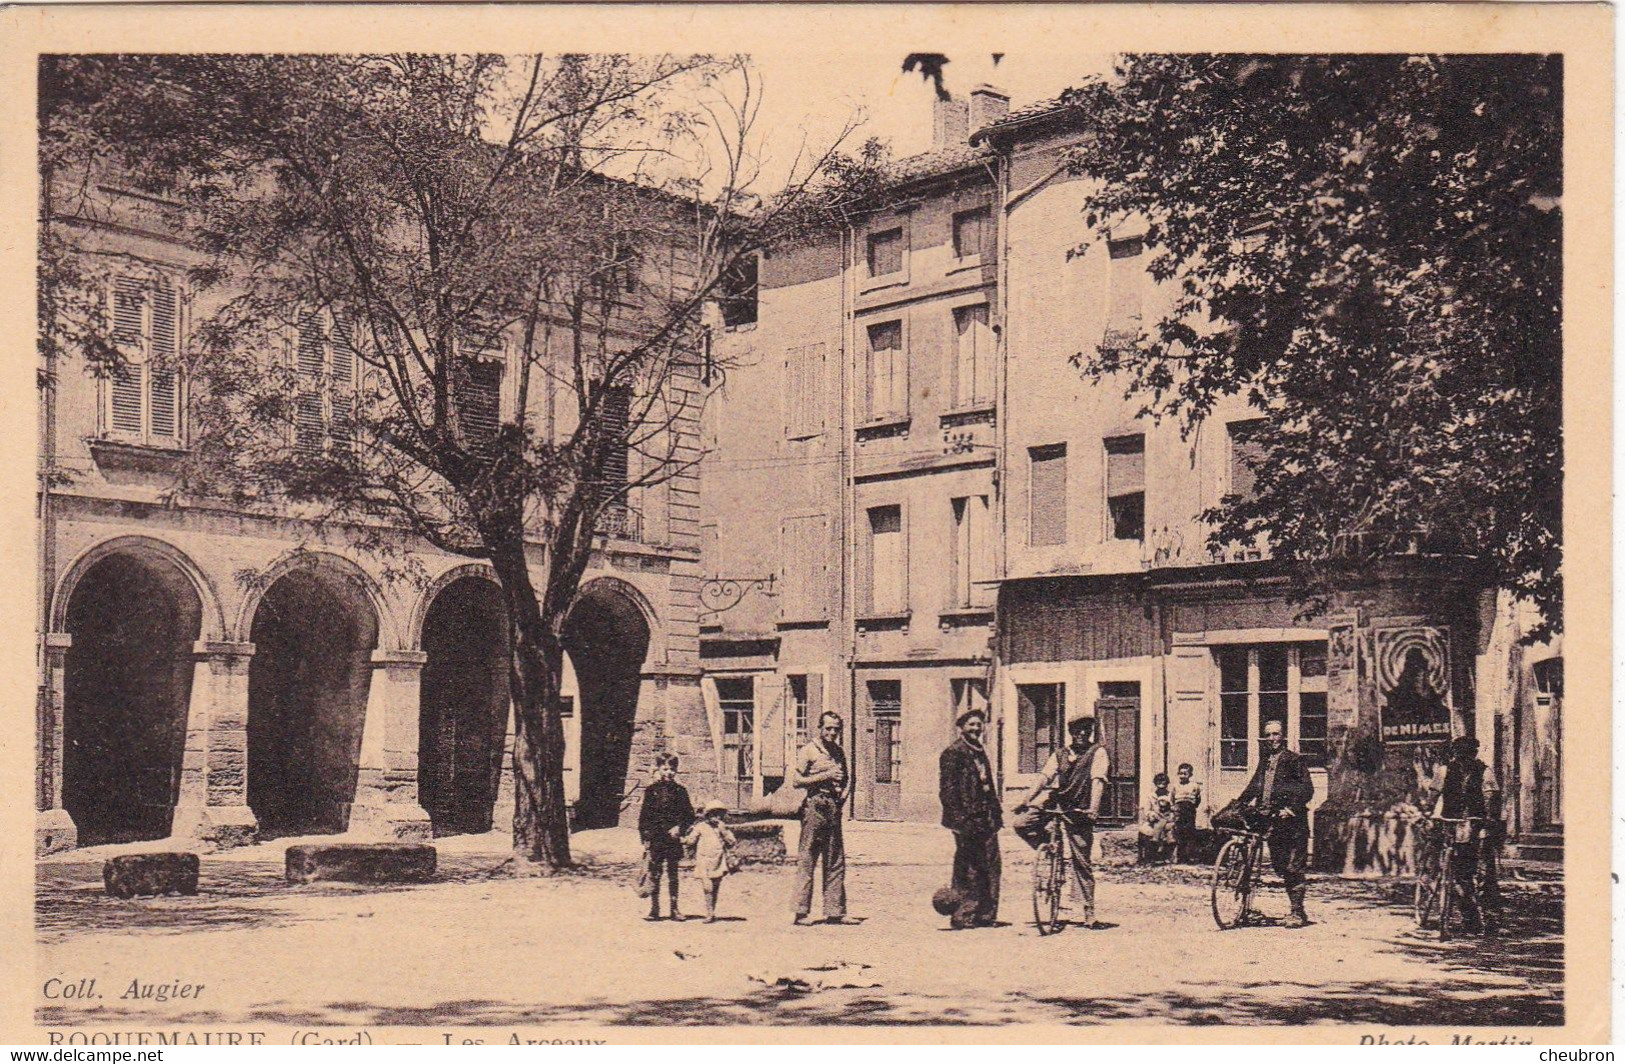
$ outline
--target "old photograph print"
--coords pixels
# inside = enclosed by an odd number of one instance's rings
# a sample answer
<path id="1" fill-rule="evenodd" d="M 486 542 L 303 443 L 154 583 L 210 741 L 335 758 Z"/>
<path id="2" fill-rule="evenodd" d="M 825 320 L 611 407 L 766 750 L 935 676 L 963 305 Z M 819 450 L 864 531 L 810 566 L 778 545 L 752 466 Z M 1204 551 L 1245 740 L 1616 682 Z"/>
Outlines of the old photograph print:
<path id="1" fill-rule="evenodd" d="M 1111 50 L 1110 38 L 1027 36 L 1034 53 L 917 37 L 818 54 L 699 41 L 537 51 L 545 32 L 469 49 L 451 32 L 435 47 L 42 50 L 29 58 L 37 94 L 37 691 L 33 826 L 34 1038 L 65 1046 L 668 1038 L 684 1025 L 811 1038 L 952 1026 L 963 1039 L 1096 1039 L 1113 1026 L 1196 1040 L 1207 1027 L 1316 1028 L 1321 1041 L 1530 1042 L 1576 1021 L 1568 979 L 1564 681 L 1566 70 L 1563 51 Z"/>

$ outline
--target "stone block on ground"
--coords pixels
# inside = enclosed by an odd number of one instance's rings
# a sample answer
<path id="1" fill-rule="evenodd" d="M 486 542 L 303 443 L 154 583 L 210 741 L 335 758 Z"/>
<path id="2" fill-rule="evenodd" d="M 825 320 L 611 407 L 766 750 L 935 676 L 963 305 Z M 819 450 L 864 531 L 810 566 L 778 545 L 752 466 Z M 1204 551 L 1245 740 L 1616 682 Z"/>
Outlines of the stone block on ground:
<path id="1" fill-rule="evenodd" d="M 157 852 L 114 856 L 104 861 L 103 880 L 106 892 L 113 897 L 126 899 L 139 895 L 160 895 L 172 893 L 195 895 L 198 890 L 200 859 L 195 852 Z"/>
<path id="2" fill-rule="evenodd" d="M 300 844 L 287 847 L 285 861 L 285 878 L 291 885 L 322 881 L 382 884 L 387 883 L 418 883 L 432 881 L 437 865 L 437 850 L 426 843 L 367 843 Z"/>
<path id="3" fill-rule="evenodd" d="M 735 851 L 742 864 L 770 864 L 783 863 L 789 858 L 784 838 L 784 826 L 780 823 L 765 820 L 729 825 L 737 841 Z"/>

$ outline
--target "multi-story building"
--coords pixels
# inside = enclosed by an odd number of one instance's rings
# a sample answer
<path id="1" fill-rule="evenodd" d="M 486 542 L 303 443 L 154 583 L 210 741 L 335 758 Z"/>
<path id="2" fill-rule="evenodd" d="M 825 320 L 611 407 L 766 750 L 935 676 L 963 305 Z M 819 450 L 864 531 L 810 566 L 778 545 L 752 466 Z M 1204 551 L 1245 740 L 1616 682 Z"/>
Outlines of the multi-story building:
<path id="1" fill-rule="evenodd" d="M 107 279 L 105 298 L 128 371 L 99 377 L 70 357 L 48 368 L 41 409 L 38 845 L 41 850 L 169 836 L 223 840 L 350 830 L 405 837 L 486 829 L 512 818 L 511 723 L 502 604 L 490 568 L 406 537 L 390 557 L 358 547 L 355 527 L 311 524 L 290 511 L 236 509 L 207 498 L 174 496 L 172 473 L 189 444 L 188 382 L 172 359 L 210 307 L 185 284 L 194 253 L 178 236 L 179 205 L 107 183 L 94 195 L 95 218 L 72 231 L 75 244 Z M 638 490 L 607 524 L 566 626 L 567 787 L 580 825 L 615 823 L 657 749 L 684 754 L 699 788 L 711 787 L 712 731 L 699 689 L 697 478 L 688 471 L 663 484 Z M 343 320 L 325 311 L 293 316 L 283 357 L 312 382 L 292 431 L 313 449 L 332 445 L 334 421 L 360 381 Z M 517 360 L 496 349 L 472 376 L 468 416 L 490 423 L 512 415 Z M 568 432 L 574 404 L 560 386 L 534 390 L 537 422 Z M 698 433 L 698 402 L 672 425 L 687 456 Z M 605 475 L 638 478 L 637 453 Z M 698 388 L 681 374 L 674 388 Z"/>
<path id="2" fill-rule="evenodd" d="M 1071 360 L 1158 317 L 1168 298 L 1146 271 L 1145 231 L 1129 219 L 1106 235 L 1084 229 L 1091 184 L 1067 170 L 1065 152 L 1087 128 L 1083 110 L 1049 103 L 1009 115 L 1003 95 L 987 88 L 936 109 L 936 151 L 904 162 L 873 210 L 817 247 L 765 257 L 749 368 L 731 378 L 715 407 L 715 449 L 703 473 L 708 575 L 774 576 L 776 593 L 794 598 L 814 583 L 840 595 L 815 622 L 766 598 L 702 618 L 702 658 L 748 647 L 757 692 L 793 691 L 758 719 L 758 741 L 774 748 L 754 784 L 771 790 L 806 703 L 794 677 L 821 674 L 822 705 L 849 710 L 858 819 L 935 818 L 936 754 L 951 736 L 956 708 L 992 701 L 994 754 L 1008 794 L 1026 791 L 1073 715 L 1095 715 L 1114 767 L 1104 818 L 1120 825 L 1134 820 L 1155 775 L 1191 763 L 1214 810 L 1238 793 L 1257 763 L 1262 724 L 1277 719 L 1313 767 L 1322 864 L 1390 867 L 1400 836 L 1394 816 L 1436 782 L 1438 740 L 1475 733 L 1507 784 L 1513 829 L 1531 833 L 1562 821 L 1548 785 L 1560 718 L 1560 659 L 1520 649 L 1518 612 L 1472 586 L 1456 560 L 1418 541 L 1319 616 L 1306 616 L 1262 544 L 1215 556 L 1199 514 L 1250 485 L 1250 433 L 1262 415 L 1241 399 L 1222 403 L 1196 432 L 1142 418 L 1121 382 L 1086 379 Z M 748 705 L 751 688 L 731 679 L 726 690 Z"/>

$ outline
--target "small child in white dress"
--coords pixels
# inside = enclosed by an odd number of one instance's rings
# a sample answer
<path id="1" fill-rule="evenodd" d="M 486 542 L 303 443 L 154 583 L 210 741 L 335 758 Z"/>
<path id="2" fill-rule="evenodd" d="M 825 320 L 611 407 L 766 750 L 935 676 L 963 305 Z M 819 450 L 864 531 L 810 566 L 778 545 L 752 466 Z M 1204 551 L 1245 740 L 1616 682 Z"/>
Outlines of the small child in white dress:
<path id="1" fill-rule="evenodd" d="M 732 854 L 737 839 L 723 822 L 727 808 L 721 801 L 711 800 L 704 807 L 702 820 L 695 823 L 683 839 L 685 843 L 695 848 L 695 860 L 693 873 L 703 890 L 707 914 L 704 922 L 711 923 L 716 922 L 716 908 L 720 884 L 725 876 L 736 870 L 736 862 Z"/>

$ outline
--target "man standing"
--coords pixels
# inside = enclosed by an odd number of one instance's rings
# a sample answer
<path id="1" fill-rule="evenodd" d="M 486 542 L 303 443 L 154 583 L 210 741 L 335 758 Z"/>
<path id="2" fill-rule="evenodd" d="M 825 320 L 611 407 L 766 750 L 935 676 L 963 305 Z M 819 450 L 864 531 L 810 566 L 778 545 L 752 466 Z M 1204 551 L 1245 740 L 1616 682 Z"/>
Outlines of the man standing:
<path id="1" fill-rule="evenodd" d="M 846 916 L 844 840 L 842 830 L 842 809 L 849 781 L 846 757 L 839 743 L 844 721 L 838 714 L 827 710 L 820 716 L 818 735 L 798 751 L 790 784 L 807 792 L 802 809 L 797 875 L 797 905 L 794 924 L 807 925 L 812 906 L 815 867 L 823 862 L 823 904 L 826 924 L 855 923 Z"/>
<path id="2" fill-rule="evenodd" d="M 1095 741 L 1095 717 L 1077 717 L 1068 723 L 1070 745 L 1054 752 L 1044 766 L 1038 784 L 1017 809 L 1021 811 L 1037 803 L 1046 790 L 1052 792 L 1054 812 L 1060 816 L 1068 835 L 1076 886 L 1081 898 L 1083 910 L 1083 926 L 1092 928 L 1096 925 L 1095 882 L 1092 871 L 1093 826 L 1099 814 L 1110 770 L 1109 756 L 1104 747 Z"/>
<path id="3" fill-rule="evenodd" d="M 1499 789 L 1493 775 L 1477 756 L 1479 745 L 1476 739 L 1464 736 L 1454 739 L 1451 745 L 1452 758 L 1446 767 L 1443 786 L 1433 816 L 1467 823 L 1445 825 L 1450 832 L 1450 886 L 1459 902 L 1464 923 L 1469 933 L 1480 933 L 1483 928 L 1475 881 L 1485 842 L 1485 828 L 1493 813 L 1498 814 Z M 1499 908 L 1498 888 L 1492 874 L 1486 877 L 1486 904 Z"/>
<path id="4" fill-rule="evenodd" d="M 1242 805 L 1251 805 L 1270 819 L 1267 838 L 1272 866 L 1283 881 L 1290 899 L 1291 913 L 1283 924 L 1288 927 L 1303 927 L 1309 923 L 1305 910 L 1306 880 L 1309 835 L 1308 804 L 1315 793 L 1306 765 L 1296 752 L 1287 749 L 1283 724 L 1273 719 L 1265 724 L 1261 763 L 1237 801 Z"/>
<path id="5" fill-rule="evenodd" d="M 997 915 L 1001 866 L 998 833 L 1002 825 L 1002 815 L 990 763 L 981 742 L 987 716 L 981 709 L 968 709 L 956 718 L 960 736 L 942 752 L 939 761 L 939 793 L 942 809 L 942 824 L 953 832 L 955 843 L 952 885 L 959 902 L 950 922 L 955 929 L 994 925 Z"/>

